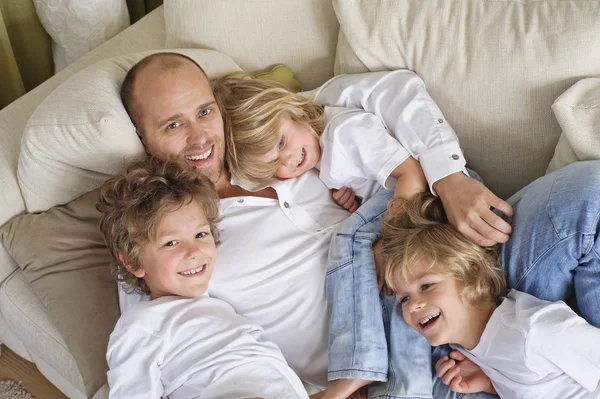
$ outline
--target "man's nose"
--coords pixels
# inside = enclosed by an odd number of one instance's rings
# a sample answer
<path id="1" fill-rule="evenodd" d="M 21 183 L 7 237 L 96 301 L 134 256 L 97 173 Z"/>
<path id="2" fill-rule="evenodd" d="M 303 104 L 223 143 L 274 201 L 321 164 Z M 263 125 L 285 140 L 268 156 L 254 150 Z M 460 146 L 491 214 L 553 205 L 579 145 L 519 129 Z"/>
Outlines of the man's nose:
<path id="1" fill-rule="evenodd" d="M 190 123 L 188 131 L 188 136 L 187 138 L 188 144 L 198 144 L 202 145 L 206 143 L 209 137 L 209 133 L 205 126 L 197 121 L 193 121 L 195 122 Z"/>

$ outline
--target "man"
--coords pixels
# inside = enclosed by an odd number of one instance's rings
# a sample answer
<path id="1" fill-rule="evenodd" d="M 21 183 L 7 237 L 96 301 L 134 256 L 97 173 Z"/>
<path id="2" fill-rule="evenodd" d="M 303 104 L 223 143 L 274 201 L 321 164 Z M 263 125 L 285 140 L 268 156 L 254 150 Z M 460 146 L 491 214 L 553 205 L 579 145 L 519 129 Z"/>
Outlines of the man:
<path id="1" fill-rule="evenodd" d="M 125 106 L 148 153 L 162 159 L 173 159 L 192 166 L 214 182 L 221 199 L 220 210 L 223 217 L 220 253 L 208 294 L 230 303 L 238 313 L 265 328 L 266 338 L 277 343 L 291 366 L 303 380 L 321 385 L 326 385 L 328 316 L 324 289 L 327 252 L 334 227 L 350 215 L 334 203 L 328 190 L 313 171 L 297 179 L 278 182 L 258 192 L 249 192 L 231 182 L 225 167 L 225 143 L 222 118 L 206 76 L 199 66 L 184 56 L 173 54 L 157 54 L 144 59 L 131 70 L 123 85 L 122 96 Z M 494 195 L 482 185 L 464 174 L 464 161 L 454 134 L 435 106 L 437 113 L 423 117 L 425 138 L 412 147 L 421 149 L 418 155 L 432 188 L 442 199 L 450 219 L 462 233 L 476 242 L 486 245 L 509 240 L 510 226 L 490 210 L 490 205 L 512 216 L 512 208 Z M 321 89 L 320 95 L 333 105 L 363 108 L 380 116 L 392 131 L 401 112 L 393 107 L 398 88 L 380 73 L 339 77 Z M 422 88 L 418 95 L 428 97 L 427 106 L 435 105 Z M 413 84 L 417 76 L 409 72 L 405 72 Z"/>

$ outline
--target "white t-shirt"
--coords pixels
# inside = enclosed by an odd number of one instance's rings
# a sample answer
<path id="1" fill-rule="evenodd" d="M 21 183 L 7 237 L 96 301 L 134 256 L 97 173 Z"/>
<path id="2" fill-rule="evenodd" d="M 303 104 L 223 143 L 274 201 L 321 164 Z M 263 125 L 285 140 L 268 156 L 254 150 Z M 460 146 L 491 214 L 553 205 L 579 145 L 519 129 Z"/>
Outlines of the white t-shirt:
<path id="1" fill-rule="evenodd" d="M 149 399 L 166 397 L 170 399 L 247 398 L 259 397 L 267 399 L 272 398 L 306 399 L 308 396 L 300 380 L 289 367 L 276 345 L 262 338 L 263 331 L 261 327 L 251 324 L 223 301 L 205 296 L 197 298 L 189 298 L 170 296 L 136 304 L 121 316 L 110 338 L 107 354 L 109 370 L 107 374 L 110 391 L 110 398 Z"/>
<path id="2" fill-rule="evenodd" d="M 320 179 L 317 171 L 311 170 L 299 178 L 277 182 L 273 186 L 278 195 L 278 200 L 248 196 L 220 200 L 220 213 L 224 218 L 219 224 L 221 241 L 215 267 L 208 291 L 211 297 L 218 298 L 232 305 L 236 312 L 264 328 L 265 338 L 277 344 L 291 367 L 303 380 L 324 388 L 327 382 L 327 336 L 329 320 L 325 290 L 327 254 L 334 227 L 349 216 L 348 212 L 335 204 L 328 189 Z M 351 108 L 362 108 L 381 117 L 390 132 L 412 121 L 430 125 L 404 132 L 412 137 L 410 147 L 395 136 L 406 149 L 416 149 L 415 155 L 420 161 L 430 184 L 452 173 L 464 170 L 465 162 L 454 133 L 448 124 L 437 119 L 422 80 L 409 70 L 337 76 L 319 89 L 318 98 L 324 102 Z M 120 289 L 121 311 L 126 310 L 130 303 L 139 301 L 139 295 L 127 295 Z M 408 101 L 411 105 L 407 110 L 406 103 L 410 97 L 419 101 Z M 408 97 L 400 100 L 404 92 Z"/>
<path id="3" fill-rule="evenodd" d="M 337 107 L 325 107 L 326 125 L 320 139 L 321 157 L 316 167 L 320 170 L 319 178 L 331 189 L 338 189 L 344 186 L 353 189 L 354 193 L 365 202 L 375 194 L 381 187 L 394 188 L 395 180 L 389 176 L 394 169 L 411 155 L 389 132 L 380 118 L 373 114 L 357 109 Z"/>
<path id="4" fill-rule="evenodd" d="M 590 325 L 582 318 L 577 315 L 563 302 L 550 302 L 541 300 L 522 292 L 511 290 L 500 306 L 495 310 L 487 324 L 479 343 L 473 350 L 469 351 L 457 345 L 452 345 L 481 367 L 492 382 L 500 398 L 522 399 L 596 399 L 600 398 L 600 329 Z"/>

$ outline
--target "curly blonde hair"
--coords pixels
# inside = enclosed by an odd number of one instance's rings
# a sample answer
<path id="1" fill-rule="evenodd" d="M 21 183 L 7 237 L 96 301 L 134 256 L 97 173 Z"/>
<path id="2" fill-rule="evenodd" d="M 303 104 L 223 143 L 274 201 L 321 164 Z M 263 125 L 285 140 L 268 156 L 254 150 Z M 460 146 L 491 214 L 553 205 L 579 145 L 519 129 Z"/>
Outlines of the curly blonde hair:
<path id="1" fill-rule="evenodd" d="M 123 173 L 106 181 L 102 187 L 97 208 L 102 214 L 100 220 L 100 230 L 113 258 L 112 271 L 118 281 L 126 283 L 126 290 L 149 295 L 150 291 L 143 278 L 136 277 L 118 258 L 121 252 L 132 269 L 137 271 L 142 265 L 141 253 L 143 246 L 155 239 L 160 221 L 166 213 L 195 201 L 201 205 L 206 217 L 216 245 L 218 242 L 219 233 L 217 228 L 218 216 L 218 197 L 212 182 L 189 167 L 184 168 L 175 162 L 163 162 L 153 157 L 146 157 L 128 165 Z"/>
<path id="2" fill-rule="evenodd" d="M 499 265 L 497 247 L 482 247 L 472 242 L 457 231 L 448 221 L 439 198 L 427 193 L 423 193 L 410 200 L 396 200 L 392 202 L 382 220 L 382 254 L 385 264 L 385 282 L 394 291 L 394 283 L 399 276 L 407 280 L 413 272 L 412 268 L 420 262 L 428 262 L 428 272 L 451 276 L 464 284 L 460 297 L 471 303 L 483 300 L 497 301 L 506 294 L 506 284 L 502 269 Z"/>
<path id="3" fill-rule="evenodd" d="M 243 184 L 251 188 L 257 189 L 269 184 L 275 175 L 280 162 L 266 163 L 259 159 L 274 149 L 280 139 L 279 131 L 282 118 L 288 118 L 309 128 L 317 137 L 322 134 L 324 127 L 324 114 L 323 107 L 315 104 L 311 100 L 291 92 L 283 85 L 275 81 L 253 78 L 250 74 L 238 72 L 226 75 L 212 82 L 215 98 L 223 116 L 228 167 L 231 174 Z"/>

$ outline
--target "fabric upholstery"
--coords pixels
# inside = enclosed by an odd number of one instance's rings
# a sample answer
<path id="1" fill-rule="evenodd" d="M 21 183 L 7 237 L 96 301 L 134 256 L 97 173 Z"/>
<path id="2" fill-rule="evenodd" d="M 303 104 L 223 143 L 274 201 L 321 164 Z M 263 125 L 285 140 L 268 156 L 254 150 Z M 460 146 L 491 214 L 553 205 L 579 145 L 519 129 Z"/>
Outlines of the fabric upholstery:
<path id="1" fill-rule="evenodd" d="M 139 60 L 152 52 L 146 52 L 121 56 L 95 64 L 76 74 L 63 83 L 44 100 L 30 117 L 22 137 L 17 176 L 28 212 L 42 211 L 58 204 L 64 204 L 101 185 L 107 178 L 123 168 L 128 161 L 143 153 L 143 147 L 127 114 L 120 99 L 120 87 L 127 71 Z M 203 67 L 210 78 L 240 69 L 227 55 L 210 50 L 186 49 L 177 51 L 192 57 Z"/>
<path id="2" fill-rule="evenodd" d="M 547 174 L 572 162 L 589 160 L 600 159 L 600 78 L 588 78 L 580 80 L 559 97 L 552 106 L 555 116 L 562 129 L 562 134 L 556 147 L 554 155 L 548 167 Z"/>
<path id="3" fill-rule="evenodd" d="M 405 68 L 413 70 L 423 78 L 432 96 L 457 132 L 469 166 L 480 174 L 492 190 L 503 197 L 507 197 L 545 172 L 560 134 L 560 128 L 552 114 L 551 105 L 558 96 L 583 76 L 600 75 L 600 42 L 597 38 L 600 18 L 600 1 L 554 0 L 525 1 L 519 0 L 476 0 L 460 1 L 432 0 L 425 2 L 418 0 L 381 1 L 377 0 L 334 0 L 333 4 L 340 23 L 340 35 L 336 57 L 336 74 Z"/>
<path id="4" fill-rule="evenodd" d="M 119 316 L 117 285 L 110 272 L 111 259 L 98 227 L 100 214 L 95 208 L 100 190 L 94 190 L 64 206 L 57 207 L 40 214 L 27 214 L 16 217 L 0 229 L 0 238 L 11 255 L 17 262 L 23 274 L 52 317 L 60 334 L 55 334 L 54 340 L 64 341 L 76 362 L 87 392 L 90 397 L 106 382 L 107 366 L 105 356 L 109 336 Z"/>
<path id="5" fill-rule="evenodd" d="M 278 1 L 266 0 L 228 0 L 225 8 L 222 0 L 203 0 L 200 7 L 196 0 L 166 1 L 164 5 L 167 37 L 166 48 L 181 48 L 190 47 L 209 48 L 226 53 L 246 71 L 254 73 L 276 64 L 282 63 L 290 67 L 306 90 L 313 89 L 333 76 L 333 64 L 338 31 L 338 25 L 330 1 L 318 0 L 282 0 Z"/>

